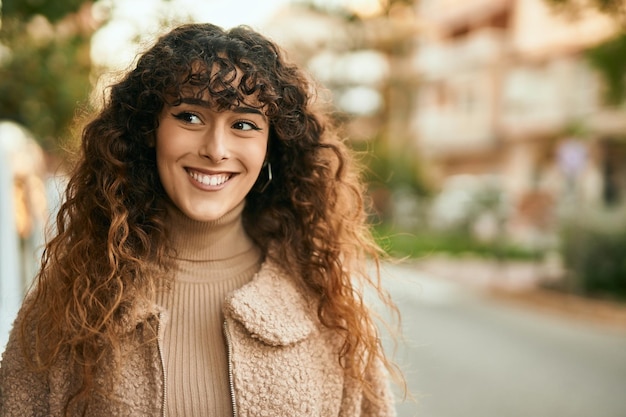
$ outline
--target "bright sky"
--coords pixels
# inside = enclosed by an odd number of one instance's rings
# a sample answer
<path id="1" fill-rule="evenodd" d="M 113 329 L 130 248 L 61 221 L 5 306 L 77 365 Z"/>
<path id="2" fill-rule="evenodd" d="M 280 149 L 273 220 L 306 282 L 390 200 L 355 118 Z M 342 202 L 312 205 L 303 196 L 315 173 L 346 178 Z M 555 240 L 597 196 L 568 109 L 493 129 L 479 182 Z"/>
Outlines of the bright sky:
<path id="1" fill-rule="evenodd" d="M 95 63 L 107 65 L 116 69 L 124 69 L 132 62 L 136 54 L 137 35 L 145 42 L 151 42 L 159 29 L 159 22 L 165 18 L 186 21 L 210 22 L 226 28 L 242 24 L 246 24 L 262 31 L 263 24 L 280 9 L 291 3 L 297 3 L 297 0 L 145 0 L 97 0 L 96 5 L 104 12 L 109 6 L 113 12 L 109 23 L 98 31 L 92 41 L 92 58 Z M 380 10 L 382 0 L 313 0 L 317 3 L 332 7 L 345 7 L 361 14 L 375 13 Z"/>
<path id="2" fill-rule="evenodd" d="M 111 20 L 96 33 L 92 41 L 92 58 L 94 62 L 111 66 L 115 68 L 124 68 L 134 59 L 137 37 L 144 41 L 151 41 L 160 28 L 159 22 L 166 18 L 181 21 L 199 21 L 210 22 L 226 28 L 242 24 L 248 24 L 256 28 L 290 0 L 274 0 L 270 1 L 248 0 L 223 1 L 213 0 L 198 1 L 194 0 L 99 0 L 96 4 L 104 13 L 110 6 L 112 11 Z"/>

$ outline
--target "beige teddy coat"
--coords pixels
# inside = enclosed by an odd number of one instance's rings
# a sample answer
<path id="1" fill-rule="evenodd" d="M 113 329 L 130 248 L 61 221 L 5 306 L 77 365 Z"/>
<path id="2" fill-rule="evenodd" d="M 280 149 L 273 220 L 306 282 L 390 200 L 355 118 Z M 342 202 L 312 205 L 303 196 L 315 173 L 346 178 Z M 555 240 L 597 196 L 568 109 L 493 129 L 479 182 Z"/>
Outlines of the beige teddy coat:
<path id="1" fill-rule="evenodd" d="M 224 330 L 229 350 L 230 377 L 235 417 L 325 417 L 342 416 L 393 417 L 395 412 L 384 369 L 379 363 L 369 370 L 368 377 L 382 399 L 379 405 L 367 401 L 356 384 L 345 376 L 337 358 L 338 342 L 337 334 L 319 324 L 314 306 L 294 280 L 270 262 L 266 262 L 252 281 L 229 296 L 224 305 L 225 320 Z M 91 397 L 87 411 L 87 416 L 164 416 L 167 381 L 162 365 L 160 345 L 153 335 L 162 336 L 162 321 L 167 319 L 167 313 L 150 304 L 144 308 L 137 307 L 137 321 L 126 323 L 127 336 L 123 349 L 120 377 L 114 380 L 107 369 L 101 369 L 97 377 L 99 392 Z M 61 416 L 64 405 L 76 386 L 72 370 L 75 366 L 63 354 L 47 374 L 33 373 L 26 365 L 22 356 L 16 330 L 11 335 L 0 365 L 0 417 L 37 416 Z M 18 328 L 22 317 L 20 313 L 13 328 Z"/>

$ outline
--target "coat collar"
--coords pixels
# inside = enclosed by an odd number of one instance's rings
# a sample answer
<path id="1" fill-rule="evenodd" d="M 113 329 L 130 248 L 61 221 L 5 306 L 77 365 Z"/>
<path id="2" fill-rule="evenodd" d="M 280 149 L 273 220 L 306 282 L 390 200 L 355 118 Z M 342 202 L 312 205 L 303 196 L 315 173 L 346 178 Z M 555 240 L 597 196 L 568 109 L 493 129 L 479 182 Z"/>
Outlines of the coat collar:
<path id="1" fill-rule="evenodd" d="M 226 297 L 223 308 L 225 316 L 233 319 L 241 324 L 252 336 L 271 346 L 286 346 L 300 342 L 316 331 L 318 321 L 313 294 L 308 294 L 298 282 L 273 261 L 266 260 L 259 271 L 250 282 Z M 135 328 L 152 319 L 168 321 L 168 312 L 158 305 L 138 297 L 131 297 L 133 301 L 120 321 L 115 324 L 121 334 L 133 332 Z"/>
<path id="2" fill-rule="evenodd" d="M 244 326 L 251 336 L 273 346 L 284 346 L 294 344 L 308 337 L 317 328 L 316 310 L 312 302 L 313 298 L 306 295 L 294 278 L 290 276 L 273 262 L 268 260 L 262 266 L 251 282 L 230 294 L 224 302 L 224 312 L 227 317 L 231 317 Z"/>

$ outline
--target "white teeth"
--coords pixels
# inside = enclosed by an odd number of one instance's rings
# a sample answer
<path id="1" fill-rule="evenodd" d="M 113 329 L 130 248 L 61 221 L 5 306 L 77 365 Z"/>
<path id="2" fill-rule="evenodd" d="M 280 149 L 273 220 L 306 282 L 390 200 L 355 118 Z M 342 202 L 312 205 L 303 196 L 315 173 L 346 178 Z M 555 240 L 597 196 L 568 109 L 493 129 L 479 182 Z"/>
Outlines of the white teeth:
<path id="1" fill-rule="evenodd" d="M 188 171 L 189 175 L 195 180 L 205 185 L 215 186 L 220 185 L 226 182 L 230 177 L 230 175 L 224 174 L 211 175 L 203 174 L 193 171 Z"/>

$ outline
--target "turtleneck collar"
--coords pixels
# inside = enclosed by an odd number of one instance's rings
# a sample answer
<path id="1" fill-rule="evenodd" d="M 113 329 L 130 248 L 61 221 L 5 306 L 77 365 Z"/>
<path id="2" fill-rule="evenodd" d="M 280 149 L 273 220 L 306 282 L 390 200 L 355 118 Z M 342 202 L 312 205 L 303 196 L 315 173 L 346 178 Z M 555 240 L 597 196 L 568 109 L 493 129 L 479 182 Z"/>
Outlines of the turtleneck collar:
<path id="1" fill-rule="evenodd" d="M 244 229 L 242 221 L 242 214 L 245 204 L 245 200 L 223 216 L 216 220 L 205 222 L 197 221 L 188 217 L 170 202 L 167 206 L 169 229 L 169 236 L 171 244 L 175 252 L 175 258 L 180 260 L 205 261 L 225 260 L 235 257 L 251 250 L 255 245 Z"/>

